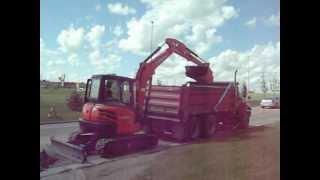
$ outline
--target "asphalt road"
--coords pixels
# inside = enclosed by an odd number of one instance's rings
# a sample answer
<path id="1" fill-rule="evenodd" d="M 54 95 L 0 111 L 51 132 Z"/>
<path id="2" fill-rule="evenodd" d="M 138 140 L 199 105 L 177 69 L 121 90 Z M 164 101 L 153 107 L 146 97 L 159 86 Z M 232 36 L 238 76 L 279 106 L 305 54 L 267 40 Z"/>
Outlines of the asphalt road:
<path id="1" fill-rule="evenodd" d="M 50 142 L 50 137 L 53 136 L 66 138 L 72 132 L 78 129 L 78 122 L 74 122 L 70 123 L 52 124 L 43 125 L 40 125 L 40 151 L 42 150 L 44 146 Z M 259 126 L 273 123 L 279 121 L 280 121 L 280 110 L 278 109 L 262 109 L 259 107 L 254 107 L 252 113 L 252 115 L 250 121 L 250 125 L 253 126 Z"/>

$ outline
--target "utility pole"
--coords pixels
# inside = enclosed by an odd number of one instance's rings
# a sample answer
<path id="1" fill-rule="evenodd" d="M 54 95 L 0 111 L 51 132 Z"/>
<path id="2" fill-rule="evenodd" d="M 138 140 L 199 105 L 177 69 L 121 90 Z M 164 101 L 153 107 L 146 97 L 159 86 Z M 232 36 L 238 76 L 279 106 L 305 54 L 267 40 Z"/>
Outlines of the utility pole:
<path id="1" fill-rule="evenodd" d="M 249 66 L 250 62 L 250 58 L 248 59 L 247 72 L 248 76 L 247 77 L 247 93 L 248 91 L 247 96 L 247 100 L 248 100 L 250 89 L 250 67 Z"/>
<path id="2" fill-rule="evenodd" d="M 151 32 L 150 45 L 150 53 L 152 53 L 152 49 L 153 49 L 152 45 L 153 35 L 153 27 L 154 21 L 151 21 Z"/>

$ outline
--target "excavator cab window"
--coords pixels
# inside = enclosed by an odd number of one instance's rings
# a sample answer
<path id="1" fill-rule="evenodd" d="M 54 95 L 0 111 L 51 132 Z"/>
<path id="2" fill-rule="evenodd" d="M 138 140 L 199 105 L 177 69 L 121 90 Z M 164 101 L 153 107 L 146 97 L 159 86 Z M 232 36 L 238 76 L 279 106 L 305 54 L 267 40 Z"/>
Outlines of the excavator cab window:
<path id="1" fill-rule="evenodd" d="M 100 83 L 100 79 L 93 79 L 89 82 L 92 82 L 89 84 L 88 91 L 88 98 L 93 99 L 98 99 L 99 93 Z"/>
<path id="2" fill-rule="evenodd" d="M 131 94 L 132 96 L 131 84 L 129 81 L 121 79 L 105 79 L 104 82 L 104 86 L 102 96 L 103 101 L 106 102 L 110 102 L 110 101 L 123 103 L 126 104 L 131 104 Z"/>
<path id="3" fill-rule="evenodd" d="M 129 104 L 131 99 L 130 83 L 128 81 L 124 81 L 124 83 L 123 81 L 121 85 L 122 93 L 122 99 L 123 103 Z"/>
<path id="4" fill-rule="evenodd" d="M 105 101 L 120 101 L 120 86 L 118 81 L 117 80 L 107 79 L 106 79 L 104 84 L 105 84 L 104 92 L 104 96 L 103 96 Z"/>

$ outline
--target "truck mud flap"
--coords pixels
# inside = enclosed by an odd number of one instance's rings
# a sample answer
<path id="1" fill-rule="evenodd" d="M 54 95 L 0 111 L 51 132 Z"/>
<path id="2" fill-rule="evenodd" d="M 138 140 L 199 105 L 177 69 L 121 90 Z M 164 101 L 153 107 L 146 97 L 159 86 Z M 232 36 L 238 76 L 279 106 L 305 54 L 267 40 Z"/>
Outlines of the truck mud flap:
<path id="1" fill-rule="evenodd" d="M 60 141 L 54 137 L 52 137 L 50 138 L 51 142 L 51 147 L 54 152 L 59 155 L 63 157 L 72 161 L 80 163 L 84 163 L 86 160 L 87 154 L 84 148 L 84 147 L 79 146 L 69 143 Z"/>

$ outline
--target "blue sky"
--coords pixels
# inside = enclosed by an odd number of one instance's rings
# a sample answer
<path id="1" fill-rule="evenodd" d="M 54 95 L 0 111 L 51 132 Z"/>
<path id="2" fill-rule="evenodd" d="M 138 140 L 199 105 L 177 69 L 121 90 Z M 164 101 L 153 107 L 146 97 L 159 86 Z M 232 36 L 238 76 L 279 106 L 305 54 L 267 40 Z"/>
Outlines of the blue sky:
<path id="1" fill-rule="evenodd" d="M 280 52 L 280 15 L 279 0 L 265 0 L 261 1 L 251 0 L 231 0 L 227 1 L 223 0 L 182 1 L 140 0 L 103 1 L 49 0 L 42 0 L 40 6 L 40 63 L 41 79 L 57 80 L 59 75 L 65 73 L 68 81 L 83 81 L 93 74 L 102 73 L 114 73 L 126 76 L 133 76 L 138 65 L 150 52 L 150 40 L 151 20 L 155 21 L 153 38 L 155 46 L 168 37 L 176 38 L 182 41 L 211 63 L 217 79 L 230 79 L 232 74 L 229 67 L 242 68 L 239 75 L 244 79 L 247 71 L 243 66 L 249 66 L 253 76 L 258 76 L 262 69 L 273 74 L 279 73 Z M 183 79 L 183 68 L 177 67 L 185 62 L 176 60 L 174 56 L 172 62 L 163 65 L 157 74 L 157 78 L 177 77 L 177 79 Z M 252 83 L 258 82 L 257 78 L 253 77 Z M 266 59 L 263 64 L 261 59 Z M 265 67 L 260 67 L 262 63 Z"/>

